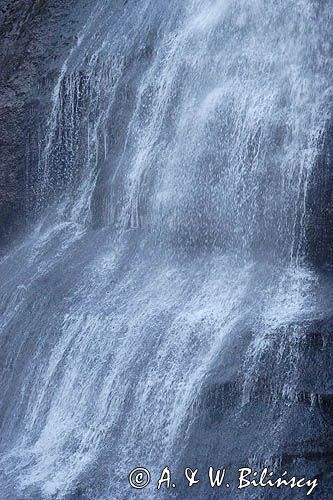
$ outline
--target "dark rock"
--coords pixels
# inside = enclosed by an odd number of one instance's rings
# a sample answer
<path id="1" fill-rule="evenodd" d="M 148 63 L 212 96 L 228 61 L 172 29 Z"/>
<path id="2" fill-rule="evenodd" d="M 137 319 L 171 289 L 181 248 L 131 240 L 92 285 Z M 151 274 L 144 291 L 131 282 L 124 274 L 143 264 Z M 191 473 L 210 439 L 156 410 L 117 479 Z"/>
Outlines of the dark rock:
<path id="1" fill-rule="evenodd" d="M 316 166 L 310 178 L 308 196 L 308 222 L 306 234 L 306 252 L 308 261 L 318 268 L 328 268 L 332 269 L 333 265 L 333 124 L 331 123 L 322 139 L 321 149 L 317 159 Z"/>
<path id="2" fill-rule="evenodd" d="M 36 176 L 36 168 L 38 157 L 38 149 L 41 143 L 42 135 L 50 104 L 50 95 L 63 61 L 74 42 L 80 28 L 91 8 L 91 3 L 87 0 L 8 0 L 2 3 L 0 10 L 0 66 L 1 70 L 0 85 L 0 243 L 5 245 L 16 232 L 22 229 L 31 217 L 34 200 L 33 180 Z"/>

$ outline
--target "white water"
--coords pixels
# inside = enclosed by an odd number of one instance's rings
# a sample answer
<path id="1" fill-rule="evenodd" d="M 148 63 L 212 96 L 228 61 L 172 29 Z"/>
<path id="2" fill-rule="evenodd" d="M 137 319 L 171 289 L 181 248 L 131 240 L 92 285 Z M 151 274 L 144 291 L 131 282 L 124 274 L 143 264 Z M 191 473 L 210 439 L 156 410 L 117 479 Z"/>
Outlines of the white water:
<path id="1" fill-rule="evenodd" d="M 40 173 L 38 209 L 42 223 L 0 263 L 2 304 L 1 329 L 2 392 L 3 396 L 1 439 L 4 498 L 62 498 L 81 482 L 92 488 L 91 498 L 111 499 L 137 498 L 126 482 L 130 469 L 143 464 L 156 473 L 168 463 L 177 463 L 191 428 L 191 412 L 209 375 L 223 355 L 225 341 L 246 326 L 257 333 L 245 358 L 244 405 L 256 381 L 256 362 L 270 345 L 270 336 L 277 328 L 299 320 L 322 317 L 313 299 L 317 278 L 303 263 L 307 190 L 327 121 L 331 89 L 327 43 L 329 28 L 323 7 L 321 12 L 313 1 L 208 0 L 120 2 L 98 1 L 77 43 L 68 56 L 54 90 L 49 123 L 38 168 Z"/>

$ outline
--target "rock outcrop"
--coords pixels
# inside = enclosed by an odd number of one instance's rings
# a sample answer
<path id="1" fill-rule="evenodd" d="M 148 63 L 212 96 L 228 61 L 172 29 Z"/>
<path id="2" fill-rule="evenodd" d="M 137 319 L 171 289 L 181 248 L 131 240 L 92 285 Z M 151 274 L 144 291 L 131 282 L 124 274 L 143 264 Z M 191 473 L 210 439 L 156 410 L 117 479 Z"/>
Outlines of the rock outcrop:
<path id="1" fill-rule="evenodd" d="M 17 231 L 22 230 L 31 216 L 34 195 L 33 180 L 36 175 L 36 167 L 41 138 L 50 103 L 50 94 L 62 63 L 75 40 L 82 25 L 88 14 L 88 8 L 91 3 L 86 0 L 5 0 L 0 7 L 0 66 L 1 70 L 0 85 L 0 243 L 5 245 Z"/>

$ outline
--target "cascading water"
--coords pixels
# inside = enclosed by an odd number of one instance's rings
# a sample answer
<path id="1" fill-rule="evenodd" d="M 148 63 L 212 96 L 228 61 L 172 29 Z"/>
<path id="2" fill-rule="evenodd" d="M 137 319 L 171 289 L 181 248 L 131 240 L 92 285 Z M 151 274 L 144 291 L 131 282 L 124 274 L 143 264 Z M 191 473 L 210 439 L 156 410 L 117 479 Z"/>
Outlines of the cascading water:
<path id="1" fill-rule="evenodd" d="M 330 382 L 302 365 L 302 346 L 311 334 L 312 325 L 332 316 L 329 281 L 307 265 L 305 255 L 309 189 L 328 124 L 332 96 L 330 30 L 332 3 L 309 0 L 145 0 L 139 1 L 101 0 L 91 8 L 91 15 L 64 64 L 52 96 L 52 105 L 37 167 L 31 165 L 37 222 L 30 234 L 1 260 L 1 327 L 0 480 L 3 499 L 86 498 L 100 500 L 161 497 L 214 498 L 212 489 L 157 491 L 153 483 L 141 494 L 128 486 L 128 473 L 137 466 L 149 467 L 155 479 L 167 464 L 175 471 L 202 463 L 239 466 L 261 462 L 278 467 L 290 441 L 301 424 L 309 439 L 328 432 L 315 396 L 331 389 Z M 244 493 L 231 488 L 230 498 L 271 498 L 266 490 Z M 322 474 L 320 459 L 308 469 Z M 301 397 L 310 404 L 299 407 Z M 325 328 L 317 336 L 325 340 Z"/>

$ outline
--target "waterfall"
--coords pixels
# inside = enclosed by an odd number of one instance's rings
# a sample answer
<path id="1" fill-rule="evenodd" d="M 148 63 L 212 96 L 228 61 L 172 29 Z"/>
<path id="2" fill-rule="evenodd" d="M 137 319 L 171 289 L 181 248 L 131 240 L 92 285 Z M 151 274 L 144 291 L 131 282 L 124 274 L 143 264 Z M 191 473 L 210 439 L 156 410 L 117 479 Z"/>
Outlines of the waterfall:
<path id="1" fill-rule="evenodd" d="M 327 280 L 309 264 L 305 250 L 310 213 L 308 199 L 329 125 L 332 95 L 330 37 L 331 3 L 311 0 L 100 0 L 94 4 L 82 32 L 67 55 L 55 85 L 35 176 L 35 222 L 29 233 L 1 259 L 0 376 L 0 481 L 3 499 L 85 498 L 98 500 L 135 499 L 141 494 L 128 485 L 128 473 L 137 466 L 147 467 L 155 479 L 167 464 L 176 471 L 200 462 L 216 462 L 217 445 L 225 462 L 239 466 L 261 461 L 277 467 L 299 422 L 308 424 L 308 436 L 325 432 L 315 395 L 330 390 L 329 381 L 303 363 L 304 349 L 314 327 L 332 315 Z M 179 498 L 210 498 L 203 489 L 182 491 Z M 139 498 L 164 498 L 151 484 Z M 202 442 L 216 455 L 204 457 Z M 230 498 L 251 498 L 233 490 Z M 262 426 L 264 437 L 253 430 L 255 423 Z M 311 402 L 299 409 L 300 398 Z M 317 335 L 325 341 L 325 326 Z M 269 498 L 264 490 L 255 498 Z"/>

